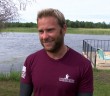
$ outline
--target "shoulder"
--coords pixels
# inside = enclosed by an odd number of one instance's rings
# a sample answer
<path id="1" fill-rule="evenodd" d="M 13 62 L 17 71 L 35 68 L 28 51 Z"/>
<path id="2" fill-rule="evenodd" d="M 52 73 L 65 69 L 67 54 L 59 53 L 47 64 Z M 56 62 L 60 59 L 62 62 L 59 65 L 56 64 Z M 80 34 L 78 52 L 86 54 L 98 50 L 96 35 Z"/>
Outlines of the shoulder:
<path id="1" fill-rule="evenodd" d="M 27 55 L 27 59 L 34 59 L 34 58 L 39 56 L 43 54 L 44 54 L 44 49 L 42 49 L 38 51 L 33 53 L 28 56 Z"/>
<path id="2" fill-rule="evenodd" d="M 86 67 L 91 67 L 91 63 L 90 60 L 89 60 L 86 58 L 81 54 L 74 50 L 75 49 L 70 48 L 69 51 L 69 58 L 73 58 L 71 59 L 80 66 L 82 67 L 80 68 L 84 67 L 88 68 Z"/>
<path id="3" fill-rule="evenodd" d="M 35 59 L 41 57 L 44 53 L 44 49 L 42 49 L 38 51 L 33 53 L 28 56 L 27 57 L 25 61 L 25 63 L 33 63 L 35 61 L 33 60 L 37 60 Z"/>
<path id="4" fill-rule="evenodd" d="M 69 52 L 71 56 L 77 58 L 81 60 L 83 60 L 86 61 L 84 60 L 88 61 L 90 61 L 86 58 L 80 53 L 71 48 L 69 48 Z"/>

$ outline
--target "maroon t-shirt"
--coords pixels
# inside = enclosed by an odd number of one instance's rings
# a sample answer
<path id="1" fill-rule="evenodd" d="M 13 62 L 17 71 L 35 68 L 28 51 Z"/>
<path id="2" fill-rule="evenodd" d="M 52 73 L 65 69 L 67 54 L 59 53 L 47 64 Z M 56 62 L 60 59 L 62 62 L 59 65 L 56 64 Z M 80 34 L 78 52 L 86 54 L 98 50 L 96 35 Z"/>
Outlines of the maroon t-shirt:
<path id="1" fill-rule="evenodd" d="M 34 96 L 76 96 L 78 92 L 93 92 L 93 78 L 92 67 L 90 61 L 83 57 L 82 55 L 70 48 L 69 48 L 68 52 L 63 56 L 63 58 L 56 60 L 53 59 L 48 56 L 44 49 L 41 50 L 35 53 L 28 56 L 23 67 L 22 74 L 21 82 L 28 84 L 32 84 L 34 89 Z"/>

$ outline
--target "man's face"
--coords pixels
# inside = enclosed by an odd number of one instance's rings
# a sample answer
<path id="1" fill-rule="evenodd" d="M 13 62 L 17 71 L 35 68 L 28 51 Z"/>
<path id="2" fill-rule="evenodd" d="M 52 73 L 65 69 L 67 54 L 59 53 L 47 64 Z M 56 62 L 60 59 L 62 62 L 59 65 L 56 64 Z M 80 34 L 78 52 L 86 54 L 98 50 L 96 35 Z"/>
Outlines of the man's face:
<path id="1" fill-rule="evenodd" d="M 45 50 L 49 52 L 54 52 L 58 51 L 61 47 L 62 45 L 63 47 L 64 41 L 64 36 L 66 29 L 66 27 L 62 28 L 60 27 L 56 18 L 52 17 L 43 17 L 39 19 L 38 20 L 38 28 L 40 41 Z"/>

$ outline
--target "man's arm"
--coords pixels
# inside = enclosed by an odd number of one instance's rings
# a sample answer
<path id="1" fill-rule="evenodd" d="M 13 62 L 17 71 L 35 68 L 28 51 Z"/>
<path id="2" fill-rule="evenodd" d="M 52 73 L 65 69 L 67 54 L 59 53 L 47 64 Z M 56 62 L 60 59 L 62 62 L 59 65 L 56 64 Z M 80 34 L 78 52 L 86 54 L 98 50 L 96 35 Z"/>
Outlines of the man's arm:
<path id="1" fill-rule="evenodd" d="M 78 93 L 78 96 L 93 96 L 93 94 L 91 93 Z"/>
<path id="2" fill-rule="evenodd" d="M 32 92 L 33 92 L 33 86 L 29 85 L 30 84 L 20 83 L 20 96 L 31 96 Z"/>

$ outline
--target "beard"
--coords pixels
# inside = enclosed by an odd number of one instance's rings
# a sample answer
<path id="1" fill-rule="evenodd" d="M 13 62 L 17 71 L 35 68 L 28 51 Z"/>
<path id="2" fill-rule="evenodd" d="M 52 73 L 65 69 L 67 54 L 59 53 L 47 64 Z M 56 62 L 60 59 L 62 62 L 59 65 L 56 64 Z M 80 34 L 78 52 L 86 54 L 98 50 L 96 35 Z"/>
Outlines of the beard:
<path id="1" fill-rule="evenodd" d="M 45 50 L 48 52 L 54 53 L 59 51 L 62 46 L 64 42 L 64 36 L 62 30 L 60 30 L 60 32 L 57 38 L 53 38 L 51 37 L 44 39 L 46 40 L 40 39 L 40 41 Z"/>

